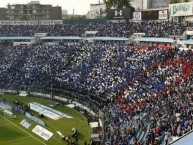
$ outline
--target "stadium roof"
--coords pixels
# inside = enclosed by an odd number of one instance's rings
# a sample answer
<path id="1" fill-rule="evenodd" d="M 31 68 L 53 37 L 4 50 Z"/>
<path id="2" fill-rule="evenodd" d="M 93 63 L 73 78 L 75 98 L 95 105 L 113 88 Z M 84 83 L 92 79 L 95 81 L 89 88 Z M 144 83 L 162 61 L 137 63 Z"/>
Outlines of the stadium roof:
<path id="1" fill-rule="evenodd" d="M 177 140 L 170 144 L 173 145 L 193 145 L 193 130 L 192 132 L 188 134 L 182 138 L 181 138 Z"/>
<path id="2" fill-rule="evenodd" d="M 23 37 L 17 36 L 19 37 L 0 37 L 0 40 L 30 40 L 34 38 L 32 37 Z"/>
<path id="3" fill-rule="evenodd" d="M 45 37 L 41 37 L 40 39 L 45 40 L 79 40 L 82 38 L 75 36 L 57 36 L 59 37 L 53 36 L 49 36 Z M 16 37 L 0 37 L 0 40 L 31 40 L 35 38 L 36 37 L 26 37 L 28 36 L 24 37 L 18 36 Z"/>
<path id="4" fill-rule="evenodd" d="M 125 41 L 130 40 L 128 38 L 124 37 L 94 37 L 90 39 L 95 40 L 109 41 Z"/>
<path id="5" fill-rule="evenodd" d="M 46 37 L 42 37 L 39 39 L 46 40 L 79 40 L 82 38 L 75 36 L 48 36 Z"/>
<path id="6" fill-rule="evenodd" d="M 137 38 L 133 39 L 136 41 L 143 42 L 159 42 L 170 43 L 174 43 L 172 42 L 176 41 L 171 38 L 164 38 L 150 37 L 140 37 L 142 38 Z"/>
<path id="7" fill-rule="evenodd" d="M 193 39 L 188 39 L 190 40 L 184 40 L 180 42 L 183 44 L 193 44 Z"/>

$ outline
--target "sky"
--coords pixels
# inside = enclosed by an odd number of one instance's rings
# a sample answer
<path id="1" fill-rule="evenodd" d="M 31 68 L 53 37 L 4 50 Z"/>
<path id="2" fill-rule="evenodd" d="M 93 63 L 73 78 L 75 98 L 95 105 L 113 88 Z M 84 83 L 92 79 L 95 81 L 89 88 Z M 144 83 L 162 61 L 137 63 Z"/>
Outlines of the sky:
<path id="1" fill-rule="evenodd" d="M 99 2 L 99 0 L 39 0 L 40 2 L 40 4 L 50 4 L 54 6 L 61 6 L 62 8 L 62 10 L 67 10 L 69 15 L 73 13 L 73 9 L 74 9 L 74 13 L 76 14 L 81 14 L 81 15 L 85 14 L 89 11 L 90 7 L 90 4 L 95 4 Z M 36 0 L 0 0 L 0 7 L 6 7 L 8 3 L 13 4 L 25 4 L 31 1 L 38 1 Z M 101 2 L 104 0 L 100 0 Z"/>

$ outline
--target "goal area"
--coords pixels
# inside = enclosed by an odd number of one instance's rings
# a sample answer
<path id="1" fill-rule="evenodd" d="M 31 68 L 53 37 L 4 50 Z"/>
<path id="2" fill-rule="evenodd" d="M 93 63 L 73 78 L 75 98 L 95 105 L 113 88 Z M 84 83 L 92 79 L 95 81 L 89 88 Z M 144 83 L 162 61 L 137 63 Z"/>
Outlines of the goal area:
<path id="1" fill-rule="evenodd" d="M 6 106 L 1 103 L 0 104 L 0 112 L 3 112 L 0 114 L 2 114 L 4 118 L 14 118 L 12 119 L 16 118 L 16 114 L 15 116 L 12 112 L 12 108 Z"/>

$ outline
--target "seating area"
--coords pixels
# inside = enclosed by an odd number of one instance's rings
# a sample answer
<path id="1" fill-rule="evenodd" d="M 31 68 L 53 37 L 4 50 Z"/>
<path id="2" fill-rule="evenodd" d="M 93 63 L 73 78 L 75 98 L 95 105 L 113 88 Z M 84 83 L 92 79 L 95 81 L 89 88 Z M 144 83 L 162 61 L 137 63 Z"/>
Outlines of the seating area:
<path id="1" fill-rule="evenodd" d="M 0 36 L 34 36 L 35 33 L 47 33 L 48 36 L 83 36 L 86 30 L 87 31 L 97 31 L 99 32 L 95 35 L 97 36 L 108 37 L 125 37 L 129 38 L 133 33 L 145 33 L 146 38 L 147 37 L 167 37 L 171 35 L 182 35 L 183 33 L 186 29 L 190 29 L 192 27 L 188 22 L 184 22 L 178 21 L 180 22 L 171 21 L 167 20 L 169 21 L 159 22 L 153 22 L 149 21 L 139 22 L 115 23 L 99 23 L 89 23 L 80 24 L 82 23 L 67 24 L 45 25 L 41 24 L 37 25 L 2 25 L 0 28 Z"/>
<path id="2" fill-rule="evenodd" d="M 51 46 L 43 43 L 38 43 L 30 45 L 8 46 L 1 46 L 0 50 L 1 54 L 0 73 L 0 83 L 1 87 L 8 87 L 27 90 L 34 86 L 38 86 L 43 89 L 48 89 L 52 84 L 53 88 L 62 89 L 72 88 L 78 92 L 91 93 L 96 94 L 94 99 L 98 101 L 98 107 L 106 114 L 105 124 L 106 142 L 112 145 L 142 144 L 153 145 L 165 144 L 172 141 L 172 137 L 179 137 L 193 129 L 193 109 L 193 95 L 193 54 L 192 50 L 184 51 L 177 49 L 165 49 L 157 47 L 139 47 L 126 44 L 120 44 L 104 42 L 97 42 L 95 43 L 79 43 L 73 44 L 65 43 Z M 112 98 L 107 95 L 112 92 L 116 94 Z M 42 33 L 44 30 L 40 28 Z"/>
<path id="3" fill-rule="evenodd" d="M 86 42 L 86 41 L 74 43 L 66 41 L 59 41 L 51 45 L 45 42 L 38 41 L 28 45 L 19 45 L 13 46 L 8 43 L 0 42 L 0 88 L 12 90 L 19 92 L 23 91 L 27 93 L 30 92 L 48 93 L 55 95 L 62 96 L 64 91 L 69 91 L 71 94 L 69 100 L 77 99 L 83 102 L 86 100 L 91 101 L 90 106 L 94 105 L 104 113 L 104 131 L 106 144 L 111 145 L 166 145 L 174 141 L 174 138 L 178 138 L 189 132 L 193 129 L 193 50 L 182 50 L 168 46 L 158 46 L 154 44 L 146 46 L 137 46 L 134 44 L 112 43 L 106 41 Z M 67 24 L 45 25 L 4 25 L 0 26 L 0 37 L 9 36 L 33 36 L 37 33 L 47 33 L 47 36 L 83 36 L 86 31 L 98 31 L 95 36 L 112 37 L 125 37 L 129 38 L 133 33 L 145 33 L 145 37 L 167 37 L 171 35 L 182 35 L 185 30 L 191 28 L 192 24 L 186 22 L 176 21 L 155 22 L 151 21 L 139 22 L 115 23 L 79 23 Z M 77 98 L 77 94 L 81 94 Z M 80 98 L 86 96 L 85 98 Z"/>
<path id="4" fill-rule="evenodd" d="M 146 69 L 140 76 L 132 77 L 135 81 L 130 83 L 120 94 L 119 97 L 109 102 L 108 106 L 104 111 L 109 112 L 108 119 L 109 128 L 111 144 L 118 144 L 123 141 L 126 144 L 164 144 L 172 141 L 172 136 L 176 136 L 180 137 L 192 129 L 193 126 L 192 121 L 192 62 L 193 61 L 188 58 L 192 57 L 192 53 L 182 52 L 176 52 L 174 53 L 169 53 L 168 57 L 161 60 L 162 57 L 154 59 L 156 60 L 160 59 L 159 63 L 155 63 L 151 64 L 151 67 Z M 126 128 L 123 132 L 121 128 Z M 118 126 L 118 128 L 114 128 Z"/>

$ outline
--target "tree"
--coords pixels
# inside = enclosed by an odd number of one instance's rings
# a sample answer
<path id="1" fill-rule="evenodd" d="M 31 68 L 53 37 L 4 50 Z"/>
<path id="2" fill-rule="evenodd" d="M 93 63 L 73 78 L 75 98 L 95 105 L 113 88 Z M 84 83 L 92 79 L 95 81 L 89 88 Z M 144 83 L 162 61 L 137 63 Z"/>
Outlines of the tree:
<path id="1" fill-rule="evenodd" d="M 125 8 L 123 7 L 129 8 L 133 7 L 130 5 L 130 0 L 104 0 L 104 2 L 106 6 L 106 10 L 113 8 L 111 7 L 118 9 Z"/>
<path id="2" fill-rule="evenodd" d="M 170 0 L 170 4 L 179 3 L 185 2 L 189 2 L 189 0 Z"/>
<path id="3" fill-rule="evenodd" d="M 24 14 L 19 16 L 18 15 L 18 20 L 30 20 L 30 16 Z"/>
<path id="4" fill-rule="evenodd" d="M 68 15 L 67 19 L 76 20 L 85 19 L 87 17 L 84 15 Z"/>

